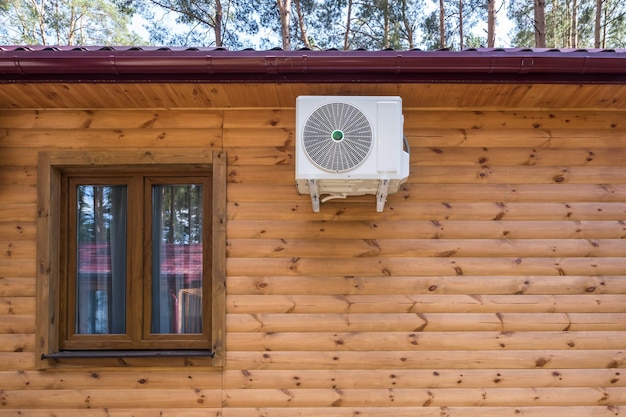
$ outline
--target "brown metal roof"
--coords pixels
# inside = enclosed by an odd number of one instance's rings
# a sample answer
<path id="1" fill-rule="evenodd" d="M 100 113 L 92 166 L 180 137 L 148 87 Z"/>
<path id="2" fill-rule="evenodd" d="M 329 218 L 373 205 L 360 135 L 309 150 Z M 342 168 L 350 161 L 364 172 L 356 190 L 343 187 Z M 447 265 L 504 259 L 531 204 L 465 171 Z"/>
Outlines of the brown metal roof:
<path id="1" fill-rule="evenodd" d="M 136 83 L 157 82 L 201 82 L 224 83 L 235 82 L 362 83 L 477 83 L 556 83 L 579 84 L 626 84 L 626 50 L 548 49 L 469 49 L 458 52 L 444 50 L 434 51 L 409 50 L 405 51 L 384 50 L 380 51 L 353 50 L 349 51 L 330 50 L 324 51 L 299 50 L 295 51 L 274 50 L 262 51 L 251 50 L 231 51 L 213 48 L 107 47 L 48 47 L 0 46 L 0 83 L 49 82 L 132 82 Z"/>

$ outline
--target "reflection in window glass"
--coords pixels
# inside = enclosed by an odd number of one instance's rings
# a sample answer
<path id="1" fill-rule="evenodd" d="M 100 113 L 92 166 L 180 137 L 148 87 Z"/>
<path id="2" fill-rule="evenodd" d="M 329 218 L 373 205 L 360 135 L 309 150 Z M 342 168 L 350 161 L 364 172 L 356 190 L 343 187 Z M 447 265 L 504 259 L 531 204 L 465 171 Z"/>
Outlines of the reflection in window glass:
<path id="1" fill-rule="evenodd" d="M 76 291 L 76 334 L 125 334 L 126 310 L 126 240 L 127 194 L 126 186 L 91 185 L 79 185 L 77 189 L 77 262 Z"/>
<path id="2" fill-rule="evenodd" d="M 202 184 L 183 184 L 181 185 L 154 185 L 152 189 L 152 230 L 152 319 L 151 332 L 157 334 L 173 333 L 177 334 L 202 333 L 202 263 L 203 219 L 202 207 L 203 195 Z"/>

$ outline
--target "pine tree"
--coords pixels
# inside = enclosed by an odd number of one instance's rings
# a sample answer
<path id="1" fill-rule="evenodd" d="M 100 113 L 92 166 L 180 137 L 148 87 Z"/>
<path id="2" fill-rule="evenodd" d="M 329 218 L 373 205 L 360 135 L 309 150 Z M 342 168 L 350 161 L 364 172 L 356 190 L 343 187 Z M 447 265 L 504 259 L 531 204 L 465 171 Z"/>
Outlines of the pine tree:
<path id="1" fill-rule="evenodd" d="M 60 45 L 122 45 L 141 44 L 141 38 L 130 29 L 131 16 L 128 9 L 118 6 L 114 0 L 41 0 L 37 1 L 15 0 L 2 0 L 0 4 L 0 10 L 4 10 L 0 17 L 0 42 L 7 44 Z"/>

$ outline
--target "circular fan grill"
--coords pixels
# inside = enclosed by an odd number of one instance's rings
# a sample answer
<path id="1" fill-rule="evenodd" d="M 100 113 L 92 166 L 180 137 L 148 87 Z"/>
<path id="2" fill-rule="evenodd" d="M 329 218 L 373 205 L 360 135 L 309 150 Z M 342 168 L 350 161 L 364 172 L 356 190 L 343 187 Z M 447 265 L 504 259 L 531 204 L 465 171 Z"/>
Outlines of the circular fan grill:
<path id="1" fill-rule="evenodd" d="M 314 164 L 325 170 L 335 172 L 342 172 L 350 170 L 358 166 L 365 160 L 371 149 L 373 138 L 371 125 L 365 115 L 355 107 L 349 104 L 339 102 L 324 105 L 315 110 L 308 118 L 303 129 L 303 143 L 305 152 Z"/>

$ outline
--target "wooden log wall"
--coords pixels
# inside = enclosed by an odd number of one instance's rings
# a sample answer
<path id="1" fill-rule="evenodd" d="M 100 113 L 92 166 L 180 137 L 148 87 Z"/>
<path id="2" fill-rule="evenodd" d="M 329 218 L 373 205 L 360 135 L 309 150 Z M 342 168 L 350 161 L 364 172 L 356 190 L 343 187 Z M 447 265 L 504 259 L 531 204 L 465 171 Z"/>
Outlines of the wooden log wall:
<path id="1" fill-rule="evenodd" d="M 325 202 L 318 214 L 312 211 L 309 197 L 297 195 L 294 183 L 294 109 L 241 110 L 95 110 L 0 110 L 0 417 L 105 416 L 335 417 L 506 416 L 614 416 L 626 413 L 626 158 L 626 128 L 624 111 L 486 111 L 405 109 L 405 131 L 411 147 L 411 176 L 400 192 L 389 197 L 384 213 L 376 213 L 373 195 Z M 35 242 L 37 151 L 58 149 L 93 150 L 165 148 L 169 147 L 222 148 L 228 152 L 227 297 L 226 368 L 222 371 L 203 368 L 87 368 L 35 371 Z"/>

